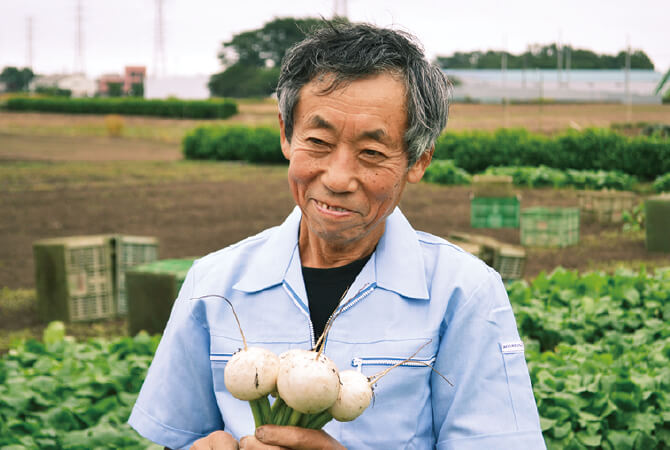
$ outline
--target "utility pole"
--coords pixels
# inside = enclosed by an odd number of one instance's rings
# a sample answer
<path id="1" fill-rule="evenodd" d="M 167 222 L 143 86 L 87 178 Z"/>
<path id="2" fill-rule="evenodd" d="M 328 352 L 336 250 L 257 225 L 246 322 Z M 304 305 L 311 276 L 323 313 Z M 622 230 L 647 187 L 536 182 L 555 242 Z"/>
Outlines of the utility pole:
<path id="1" fill-rule="evenodd" d="M 156 8 L 156 12 L 154 32 L 154 49 L 153 74 L 154 76 L 165 75 L 166 68 L 165 57 L 165 44 L 163 14 L 163 0 L 155 0 Z"/>
<path id="2" fill-rule="evenodd" d="M 558 40 L 556 45 L 557 61 L 557 75 L 559 87 L 562 83 L 562 76 L 561 72 L 562 68 L 562 58 L 561 37 L 561 32 L 559 29 L 559 33 Z"/>
<path id="3" fill-rule="evenodd" d="M 567 47 L 564 47 L 566 53 L 565 57 L 566 57 L 565 63 L 566 79 L 566 86 L 568 86 L 570 81 L 571 59 L 571 50 L 570 46 L 565 46 Z"/>
<path id="4" fill-rule="evenodd" d="M 507 96 L 508 96 L 507 89 L 507 82 L 506 77 L 507 73 L 507 63 L 506 36 L 503 39 L 503 51 L 501 55 L 502 82 L 503 84 L 503 96 L 502 100 L 503 104 L 503 127 L 506 128 L 508 127 L 508 109 L 507 105 L 508 101 Z"/>
<path id="5" fill-rule="evenodd" d="M 26 18 L 26 67 L 32 70 L 33 64 L 33 18 L 34 17 L 30 16 Z"/>
<path id="6" fill-rule="evenodd" d="M 347 4 L 347 0 L 334 0 L 333 13 L 333 17 L 335 18 L 337 17 L 346 18 L 348 17 Z"/>
<path id="7" fill-rule="evenodd" d="M 625 58 L 625 92 L 626 114 L 626 121 L 630 123 L 632 122 L 632 97 L 630 89 L 630 63 L 631 65 L 630 57 L 631 55 L 630 38 L 631 37 L 627 36 L 627 46 Z"/>
<path id="8" fill-rule="evenodd" d="M 82 1 L 78 0 L 76 7 L 76 21 L 75 44 L 75 57 L 74 72 L 83 74 L 85 70 L 84 64 L 83 51 L 83 44 L 82 21 Z"/>

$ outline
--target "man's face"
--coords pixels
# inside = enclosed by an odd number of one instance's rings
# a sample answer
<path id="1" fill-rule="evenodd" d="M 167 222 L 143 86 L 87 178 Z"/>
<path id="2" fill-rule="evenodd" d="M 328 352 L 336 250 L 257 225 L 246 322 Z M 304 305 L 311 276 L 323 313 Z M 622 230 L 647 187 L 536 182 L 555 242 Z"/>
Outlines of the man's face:
<path id="1" fill-rule="evenodd" d="M 357 249 L 373 249 L 384 230 L 383 222 L 399 202 L 406 182 L 419 182 L 430 160 L 431 152 L 427 153 L 408 170 L 403 136 L 406 129 L 405 89 L 403 83 L 389 74 L 382 74 L 352 82 L 325 95 L 320 93 L 328 81 L 313 80 L 302 88 L 299 101 L 294 112 L 294 130 L 290 144 L 285 135 L 283 122 L 280 116 L 282 152 L 290 162 L 288 177 L 293 196 L 303 213 L 302 232 L 308 231 L 310 245 L 324 245 L 355 253 Z"/>

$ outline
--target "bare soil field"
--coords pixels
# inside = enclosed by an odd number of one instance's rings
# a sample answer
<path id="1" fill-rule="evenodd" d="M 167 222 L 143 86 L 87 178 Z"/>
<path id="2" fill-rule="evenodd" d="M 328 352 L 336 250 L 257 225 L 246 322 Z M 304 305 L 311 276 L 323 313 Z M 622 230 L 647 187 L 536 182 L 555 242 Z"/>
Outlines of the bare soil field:
<path id="1" fill-rule="evenodd" d="M 197 257 L 214 251 L 281 222 L 294 206 L 288 189 L 285 166 L 253 166 L 237 163 L 181 162 L 180 137 L 189 128 L 205 121 L 181 121 L 141 118 L 126 118 L 126 125 L 136 134 L 120 138 L 107 138 L 101 117 L 40 114 L 17 114 L 0 112 L 0 279 L 0 297 L 19 295 L 26 301 L 12 313 L 0 303 L 0 330 L 39 334 L 41 327 L 34 309 L 34 274 L 32 243 L 41 238 L 106 233 L 155 236 L 160 239 L 160 258 Z M 623 233 L 621 224 L 606 225 L 582 222 L 579 245 L 561 249 L 528 248 L 525 276 L 529 280 L 542 271 L 551 271 L 558 266 L 585 271 L 597 269 L 611 270 L 620 265 L 636 267 L 643 263 L 650 268 L 670 265 L 670 254 L 646 252 L 643 233 Z M 519 229 L 471 229 L 470 224 L 470 188 L 421 184 L 408 186 L 401 207 L 415 227 L 445 237 L 456 231 L 485 234 L 513 244 L 520 242 Z M 561 129 L 574 123 L 606 126 L 621 119 L 620 105 L 545 105 L 547 116 L 551 110 L 553 119 L 544 123 L 546 133 L 551 126 Z M 452 128 L 498 128 L 501 124 L 500 105 L 457 105 L 452 108 Z M 569 189 L 521 189 L 522 208 L 534 206 L 577 206 L 577 191 Z M 669 122 L 670 105 L 635 108 L 635 120 Z M 532 126 L 537 105 L 513 105 L 509 124 Z M 125 322 L 115 321 L 101 327 L 83 327 L 74 333 L 83 336 L 124 333 Z M 275 118 L 274 104 L 251 105 L 245 113 L 252 124 Z"/>

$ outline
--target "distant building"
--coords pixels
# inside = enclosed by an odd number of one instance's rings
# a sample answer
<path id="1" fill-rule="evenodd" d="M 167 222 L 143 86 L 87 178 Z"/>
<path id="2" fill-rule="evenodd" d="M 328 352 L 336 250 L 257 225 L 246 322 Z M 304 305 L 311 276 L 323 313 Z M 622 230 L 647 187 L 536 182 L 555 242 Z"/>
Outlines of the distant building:
<path id="1" fill-rule="evenodd" d="M 126 66 L 124 70 L 124 75 L 116 74 L 105 74 L 97 79 L 97 91 L 99 95 L 106 96 L 110 94 L 110 84 L 117 83 L 121 85 L 121 95 L 127 95 L 131 93 L 134 85 L 140 84 L 144 87 L 146 75 L 146 66 Z"/>
<path id="2" fill-rule="evenodd" d="M 126 66 L 125 71 L 123 91 L 127 94 L 132 90 L 134 84 L 140 84 L 144 85 L 144 81 L 146 77 L 146 66 Z"/>
<path id="3" fill-rule="evenodd" d="M 70 90 L 72 97 L 83 97 L 95 95 L 96 88 L 95 81 L 86 77 L 84 73 L 77 73 L 75 74 L 60 74 L 40 76 L 36 76 L 29 84 L 29 90 L 34 91 L 40 88 L 55 88 L 65 90 Z"/>
<path id="4" fill-rule="evenodd" d="M 104 74 L 97 79 L 97 93 L 102 96 L 107 96 L 110 92 L 110 84 L 119 83 L 122 87 L 124 83 L 124 78 L 118 74 Z"/>
<path id="5" fill-rule="evenodd" d="M 146 80 L 145 93 L 145 98 L 164 99 L 171 97 L 183 99 L 207 99 L 210 95 L 208 87 L 209 75 L 191 75 L 187 76 L 148 77 Z"/>

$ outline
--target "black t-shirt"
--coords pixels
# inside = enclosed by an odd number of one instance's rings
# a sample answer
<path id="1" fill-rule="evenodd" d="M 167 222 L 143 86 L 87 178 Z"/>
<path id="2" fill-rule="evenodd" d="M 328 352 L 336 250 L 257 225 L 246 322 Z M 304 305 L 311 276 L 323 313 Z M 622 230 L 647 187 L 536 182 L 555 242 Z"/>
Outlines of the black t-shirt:
<path id="1" fill-rule="evenodd" d="M 370 255 L 341 267 L 329 268 L 317 268 L 301 267 L 309 304 L 310 316 L 314 329 L 315 336 L 317 340 L 322 333 L 329 318 L 336 308 L 339 303 L 343 293 L 352 283 L 370 257 Z"/>

